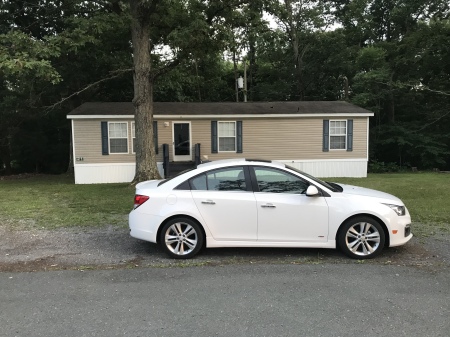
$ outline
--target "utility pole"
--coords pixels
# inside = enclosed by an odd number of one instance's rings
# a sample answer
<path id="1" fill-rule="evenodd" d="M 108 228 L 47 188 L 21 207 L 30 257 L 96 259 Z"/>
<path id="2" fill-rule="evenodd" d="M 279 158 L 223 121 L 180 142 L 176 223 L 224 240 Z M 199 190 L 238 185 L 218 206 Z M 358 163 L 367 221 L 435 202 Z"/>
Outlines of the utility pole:
<path id="1" fill-rule="evenodd" d="M 246 62 L 244 59 L 244 77 L 243 79 L 241 75 L 237 80 L 237 86 L 239 89 L 243 89 L 244 98 L 244 102 L 247 102 L 247 75 Z"/>

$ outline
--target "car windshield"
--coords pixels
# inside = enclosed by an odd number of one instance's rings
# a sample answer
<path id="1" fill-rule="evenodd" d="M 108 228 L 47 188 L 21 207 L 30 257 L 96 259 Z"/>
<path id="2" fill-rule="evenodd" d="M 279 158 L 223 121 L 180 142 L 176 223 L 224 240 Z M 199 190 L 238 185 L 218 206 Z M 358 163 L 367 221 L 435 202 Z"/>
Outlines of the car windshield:
<path id="1" fill-rule="evenodd" d="M 310 179 L 319 184 L 325 187 L 334 192 L 342 192 L 342 189 L 338 184 L 326 182 L 319 179 L 294 167 L 287 165 L 286 166 L 286 167 L 305 176 Z"/>

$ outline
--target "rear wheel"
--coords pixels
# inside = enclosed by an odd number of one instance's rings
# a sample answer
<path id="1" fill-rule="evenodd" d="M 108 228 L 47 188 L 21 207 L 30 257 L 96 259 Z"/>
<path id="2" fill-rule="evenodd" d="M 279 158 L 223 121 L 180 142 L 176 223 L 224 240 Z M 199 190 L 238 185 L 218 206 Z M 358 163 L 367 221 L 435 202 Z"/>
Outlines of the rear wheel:
<path id="1" fill-rule="evenodd" d="M 179 218 L 175 218 L 167 222 L 164 226 L 161 232 L 160 241 L 161 244 L 166 253 L 170 256 L 177 259 L 187 259 L 191 258 L 197 254 L 203 246 L 204 238 L 203 232 L 198 224 L 189 218 Z"/>
<path id="2" fill-rule="evenodd" d="M 338 244 L 342 251 L 348 256 L 355 259 L 368 259 L 373 258 L 380 254 L 385 244 L 385 235 L 382 226 L 375 220 L 368 217 L 360 216 L 349 220 L 344 224 L 338 236 Z"/>

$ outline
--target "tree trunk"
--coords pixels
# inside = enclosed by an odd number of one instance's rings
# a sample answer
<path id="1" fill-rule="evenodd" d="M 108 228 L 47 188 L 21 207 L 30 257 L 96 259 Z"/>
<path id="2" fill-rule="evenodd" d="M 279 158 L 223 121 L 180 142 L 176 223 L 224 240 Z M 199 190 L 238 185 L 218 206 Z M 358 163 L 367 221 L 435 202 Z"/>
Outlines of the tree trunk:
<path id="1" fill-rule="evenodd" d="M 71 126 L 69 133 L 69 138 L 70 136 L 69 143 L 69 161 L 66 173 L 70 174 L 74 174 L 74 164 L 73 149 L 73 145 L 72 128 Z"/>
<path id="2" fill-rule="evenodd" d="M 5 144 L 0 143 L 0 153 L 1 163 L 2 161 L 5 169 L 5 175 L 11 175 L 12 173 L 11 160 L 9 143 L 7 139 L 4 143 Z"/>
<path id="3" fill-rule="evenodd" d="M 290 0 L 285 0 L 285 7 L 287 15 L 287 27 L 288 29 L 294 56 L 295 74 L 296 74 L 297 90 L 298 100 L 302 101 L 304 97 L 303 78 L 303 55 L 300 54 L 299 38 L 296 26 L 294 22 L 293 14 L 292 1 Z"/>
<path id="4" fill-rule="evenodd" d="M 149 34 L 151 10 L 139 0 L 130 0 L 130 6 L 132 18 L 132 35 L 134 71 L 133 75 L 134 81 L 134 95 L 133 102 L 135 109 L 136 159 L 136 172 L 132 185 L 145 180 L 157 179 L 161 178 L 157 169 L 156 156 L 154 147 L 153 136 L 153 81 L 151 75 L 150 37 Z"/>

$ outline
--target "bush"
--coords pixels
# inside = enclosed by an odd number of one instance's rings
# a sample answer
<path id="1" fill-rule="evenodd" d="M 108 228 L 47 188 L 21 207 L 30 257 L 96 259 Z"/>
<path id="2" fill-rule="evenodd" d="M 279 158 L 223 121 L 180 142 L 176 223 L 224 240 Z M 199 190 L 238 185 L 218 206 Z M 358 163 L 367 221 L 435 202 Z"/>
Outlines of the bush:
<path id="1" fill-rule="evenodd" d="M 371 173 L 388 173 L 404 171 L 404 168 L 403 168 L 396 163 L 392 162 L 387 163 L 374 160 L 370 162 L 369 161 L 368 170 Z"/>

